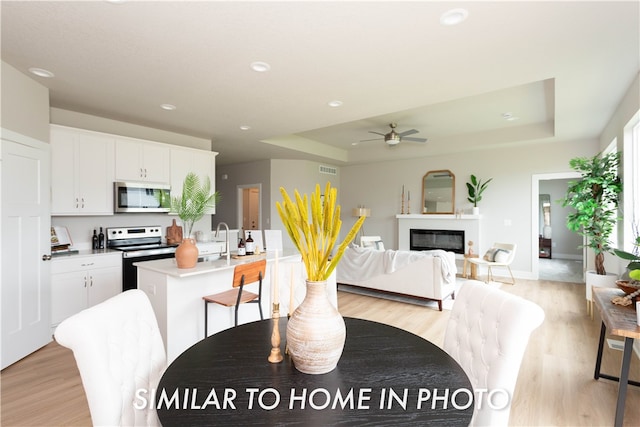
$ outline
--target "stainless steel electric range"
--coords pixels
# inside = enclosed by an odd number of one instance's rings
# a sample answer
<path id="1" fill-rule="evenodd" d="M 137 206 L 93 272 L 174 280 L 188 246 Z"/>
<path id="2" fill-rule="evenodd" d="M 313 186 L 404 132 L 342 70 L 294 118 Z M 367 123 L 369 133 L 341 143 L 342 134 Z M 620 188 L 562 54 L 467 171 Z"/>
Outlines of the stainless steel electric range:
<path id="1" fill-rule="evenodd" d="M 106 228 L 106 244 L 107 248 L 123 251 L 123 270 L 122 275 L 123 291 L 137 288 L 137 269 L 133 264 L 137 262 L 168 258 L 174 258 L 177 245 L 169 245 L 162 242 L 163 231 L 161 226 L 144 226 L 140 227 L 128 227 Z"/>

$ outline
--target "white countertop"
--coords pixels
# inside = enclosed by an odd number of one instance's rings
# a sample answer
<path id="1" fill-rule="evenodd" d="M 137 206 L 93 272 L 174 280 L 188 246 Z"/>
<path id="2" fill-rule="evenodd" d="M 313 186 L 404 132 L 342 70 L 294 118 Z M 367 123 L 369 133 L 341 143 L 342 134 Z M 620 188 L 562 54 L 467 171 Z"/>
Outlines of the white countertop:
<path id="1" fill-rule="evenodd" d="M 175 258 L 169 258 L 149 261 L 137 262 L 132 264 L 140 269 L 144 269 L 164 274 L 175 277 L 186 277 L 204 274 L 231 269 L 240 264 L 251 262 L 266 258 L 269 262 L 275 260 L 275 252 L 269 251 L 261 254 L 239 258 L 232 258 L 228 261 L 224 258 L 214 260 L 198 262 L 194 268 L 181 269 L 177 267 Z M 301 256 L 296 249 L 290 249 L 278 254 L 278 259 L 282 261 Z"/>

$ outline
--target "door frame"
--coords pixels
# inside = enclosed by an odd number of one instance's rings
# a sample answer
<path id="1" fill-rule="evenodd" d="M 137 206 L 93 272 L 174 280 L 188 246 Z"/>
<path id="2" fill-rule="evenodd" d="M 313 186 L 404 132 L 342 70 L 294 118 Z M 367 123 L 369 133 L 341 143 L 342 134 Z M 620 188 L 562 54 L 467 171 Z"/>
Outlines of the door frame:
<path id="1" fill-rule="evenodd" d="M 243 190 L 251 188 L 257 188 L 259 193 L 258 202 L 258 225 L 257 229 L 262 230 L 262 186 L 260 182 L 255 184 L 247 184 L 237 185 L 237 198 L 237 228 L 242 231 L 243 225 Z"/>
<path id="2" fill-rule="evenodd" d="M 539 262 L 538 251 L 533 248 L 537 248 L 538 237 L 539 231 L 538 227 L 539 221 L 539 185 L 540 181 L 556 180 L 563 179 L 570 179 L 579 178 L 581 175 L 577 172 L 561 172 L 557 173 L 533 174 L 531 183 L 532 185 L 531 193 L 532 197 L 531 202 L 531 240 L 532 244 L 531 259 L 532 272 L 534 280 L 539 280 Z M 583 271 L 586 264 L 586 256 L 583 256 Z"/>

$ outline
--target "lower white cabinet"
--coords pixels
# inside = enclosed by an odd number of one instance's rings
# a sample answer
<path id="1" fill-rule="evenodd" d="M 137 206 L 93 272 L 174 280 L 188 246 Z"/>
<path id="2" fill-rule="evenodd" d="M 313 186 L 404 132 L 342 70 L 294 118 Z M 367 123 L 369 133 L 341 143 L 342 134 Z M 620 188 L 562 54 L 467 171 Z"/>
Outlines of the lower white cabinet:
<path id="1" fill-rule="evenodd" d="M 122 254 L 118 252 L 110 254 L 66 256 L 62 258 L 56 258 L 52 259 L 51 302 L 52 306 L 51 315 L 51 322 L 53 329 L 63 320 L 85 309 L 101 302 L 122 292 Z"/>

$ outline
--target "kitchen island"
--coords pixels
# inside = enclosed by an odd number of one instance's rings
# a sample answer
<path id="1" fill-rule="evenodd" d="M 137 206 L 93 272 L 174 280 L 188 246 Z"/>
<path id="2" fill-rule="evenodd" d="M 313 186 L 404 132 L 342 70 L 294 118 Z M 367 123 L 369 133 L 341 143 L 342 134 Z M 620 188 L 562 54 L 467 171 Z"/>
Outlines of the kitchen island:
<path id="1" fill-rule="evenodd" d="M 266 258 L 267 264 L 263 285 L 261 305 L 265 319 L 271 317 L 272 285 L 274 281 L 276 259 L 275 252 L 267 252 L 259 255 L 227 259 L 219 259 L 199 262 L 193 269 L 177 269 L 175 258 L 164 259 L 135 263 L 138 273 L 138 288 L 144 291 L 149 298 L 155 312 L 167 353 L 168 364 L 185 350 L 204 338 L 204 303 L 202 297 L 231 289 L 234 266 Z M 300 305 L 306 292 L 305 281 L 305 270 L 298 252 L 292 249 L 278 254 L 278 289 L 281 316 L 286 316 L 292 301 L 294 306 Z M 208 304 L 208 333 L 212 334 L 234 326 L 234 309 L 214 304 Z M 240 306 L 238 324 L 260 320 L 259 310 L 254 303 Z M 328 282 L 327 291 L 330 300 L 337 307 L 335 273 Z M 258 283 L 245 286 L 248 291 L 258 293 Z M 293 283 L 294 292 L 292 297 L 290 290 Z"/>

